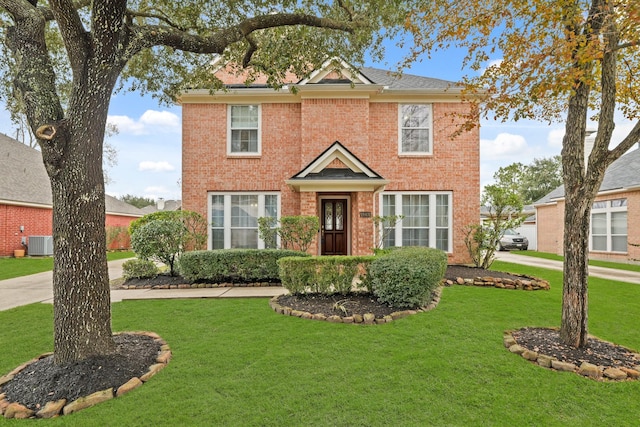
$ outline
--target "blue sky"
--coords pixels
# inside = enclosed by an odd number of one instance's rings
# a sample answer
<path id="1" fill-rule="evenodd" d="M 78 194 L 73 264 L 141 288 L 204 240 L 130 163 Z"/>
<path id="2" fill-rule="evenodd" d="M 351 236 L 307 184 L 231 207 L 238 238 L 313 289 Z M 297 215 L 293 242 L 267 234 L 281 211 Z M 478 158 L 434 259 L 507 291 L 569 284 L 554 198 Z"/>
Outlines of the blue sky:
<path id="1" fill-rule="evenodd" d="M 180 179 L 181 175 L 181 110 L 179 106 L 159 106 L 156 100 L 133 93 L 122 93 L 113 97 L 110 108 L 109 121 L 117 125 L 120 132 L 108 140 L 118 151 L 118 164 L 110 169 L 109 174 L 113 182 L 107 185 L 107 193 L 117 197 L 128 194 L 153 198 L 177 199 L 181 197 Z M 544 122 L 526 121 L 503 123 L 484 119 L 481 124 L 481 186 L 491 183 L 493 174 L 499 167 L 518 162 L 529 164 L 536 158 L 549 157 L 560 153 L 564 128 L 562 123 L 549 124 Z M 455 81 L 473 72 L 461 70 L 462 55 L 460 51 L 451 50 L 437 53 L 414 64 L 404 72 L 418 75 Z M 405 52 L 390 48 L 385 63 L 366 63 L 367 66 L 393 70 Z M 0 112 L 0 132 L 15 137 L 15 127 L 9 119 L 8 113 L 3 108 Z M 631 127 L 630 122 L 619 120 L 613 140 L 620 140 Z"/>

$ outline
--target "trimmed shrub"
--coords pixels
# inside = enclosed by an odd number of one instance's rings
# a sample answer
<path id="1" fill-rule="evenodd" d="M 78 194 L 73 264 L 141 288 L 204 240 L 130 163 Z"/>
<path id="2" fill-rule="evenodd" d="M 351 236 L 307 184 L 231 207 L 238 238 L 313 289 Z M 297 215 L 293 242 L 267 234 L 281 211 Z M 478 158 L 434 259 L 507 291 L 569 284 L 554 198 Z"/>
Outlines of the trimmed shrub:
<path id="1" fill-rule="evenodd" d="M 428 303 L 431 293 L 440 283 L 445 274 L 447 266 L 447 257 L 445 252 L 437 249 L 421 247 L 410 247 L 392 251 L 384 256 L 376 257 L 372 262 L 369 268 L 369 272 L 372 290 L 380 302 L 386 303 L 393 307 L 408 308 L 423 306 Z"/>
<path id="2" fill-rule="evenodd" d="M 134 259 L 128 260 L 123 263 L 123 276 L 125 280 L 132 279 L 152 278 L 157 276 L 159 271 L 155 263 L 149 260 L 148 259 Z"/>
<path id="3" fill-rule="evenodd" d="M 182 222 L 167 220 L 153 220 L 136 229 L 131 236 L 131 240 L 132 248 L 139 257 L 145 259 L 152 259 L 166 264 L 170 269 L 170 275 L 174 276 L 175 272 L 176 261 L 182 251 L 183 236 L 186 229 Z"/>
<path id="4" fill-rule="evenodd" d="M 352 290 L 353 281 L 357 276 L 366 284 L 366 272 L 369 264 L 376 257 L 370 256 L 318 256 L 307 258 L 296 257 L 292 258 L 283 258 L 278 261 L 282 285 L 293 294 L 311 293 L 331 294 L 335 293 L 346 294 Z"/>
<path id="5" fill-rule="evenodd" d="M 280 281 L 277 261 L 282 257 L 302 256 L 306 255 L 297 251 L 269 249 L 230 249 L 225 250 L 192 251 L 183 253 L 179 261 L 180 270 L 183 277 L 191 282 L 202 281 L 217 283 L 227 282 L 234 283 L 269 282 Z"/>

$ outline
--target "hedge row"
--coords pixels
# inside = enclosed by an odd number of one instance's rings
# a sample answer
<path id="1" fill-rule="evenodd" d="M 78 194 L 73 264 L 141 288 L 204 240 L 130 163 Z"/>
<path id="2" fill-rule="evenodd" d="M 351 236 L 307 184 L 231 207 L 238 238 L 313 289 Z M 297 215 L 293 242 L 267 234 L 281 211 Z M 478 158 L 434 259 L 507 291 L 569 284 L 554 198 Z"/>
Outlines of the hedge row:
<path id="1" fill-rule="evenodd" d="M 345 294 L 351 291 L 354 278 L 359 278 L 361 282 L 360 286 L 365 287 L 375 295 L 379 301 L 399 308 L 423 306 L 427 304 L 432 293 L 439 285 L 446 272 L 447 257 L 444 251 L 422 247 L 411 247 L 390 251 L 380 256 L 330 256 L 282 258 L 278 261 L 281 283 L 291 294 L 318 293 L 327 294 L 338 293 Z"/>
<path id="2" fill-rule="evenodd" d="M 338 293 L 345 294 L 351 291 L 354 278 L 359 277 L 363 279 L 368 265 L 376 258 L 372 256 L 317 256 L 315 257 L 301 257 L 283 258 L 278 261 L 280 279 L 282 284 L 290 293 L 299 294 L 311 292 L 325 294 Z M 366 287 L 366 280 L 363 280 L 364 284 Z"/>
<path id="3" fill-rule="evenodd" d="M 191 282 L 206 281 L 216 283 L 242 283 L 280 281 L 277 260 L 284 257 L 302 257 L 310 255 L 297 251 L 270 249 L 234 249 L 230 250 L 214 250 L 185 252 L 181 256 L 179 262 L 179 269 L 182 276 Z"/>

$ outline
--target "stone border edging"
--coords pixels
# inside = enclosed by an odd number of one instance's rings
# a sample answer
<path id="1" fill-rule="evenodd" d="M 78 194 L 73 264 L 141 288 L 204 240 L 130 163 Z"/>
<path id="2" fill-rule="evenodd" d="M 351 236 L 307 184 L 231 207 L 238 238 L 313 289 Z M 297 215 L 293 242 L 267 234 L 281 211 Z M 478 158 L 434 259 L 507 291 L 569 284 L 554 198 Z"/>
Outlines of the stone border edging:
<path id="1" fill-rule="evenodd" d="M 280 305 L 277 300 L 281 296 L 275 296 L 269 300 L 269 305 L 274 311 L 279 314 L 313 320 L 327 321 L 331 323 L 364 324 L 378 324 L 389 323 L 395 320 L 401 319 L 410 315 L 428 311 L 434 309 L 440 301 L 442 289 L 442 286 L 438 286 L 432 293 L 430 302 L 425 306 L 421 308 L 413 310 L 405 310 L 394 312 L 382 318 L 376 318 L 373 313 L 365 313 L 364 315 L 356 314 L 344 317 L 337 315 L 327 316 L 322 313 L 313 314 L 309 312 L 297 310 L 287 306 Z"/>
<path id="2" fill-rule="evenodd" d="M 584 362 L 579 366 L 572 363 L 559 361 L 557 358 L 539 353 L 528 349 L 518 344 L 512 334 L 515 330 L 508 330 L 504 332 L 503 339 L 504 346 L 512 353 L 520 355 L 523 358 L 539 366 L 549 369 L 566 372 L 573 372 L 577 374 L 594 380 L 601 381 L 609 380 L 612 381 L 637 380 L 640 378 L 640 354 L 635 353 L 635 358 L 639 364 L 632 369 L 624 367 L 620 368 L 598 366 L 590 363 Z M 604 342 L 604 341 L 589 334 L 589 339 L 597 339 Z"/>
<path id="3" fill-rule="evenodd" d="M 134 377 L 122 385 L 96 392 L 90 395 L 81 397 L 67 404 L 66 399 L 48 402 L 41 410 L 34 411 L 17 402 L 9 402 L 6 398 L 5 392 L 0 394 L 0 414 L 7 418 L 25 419 L 30 418 L 50 418 L 70 414 L 108 400 L 121 396 L 142 385 L 166 366 L 171 359 L 172 353 L 168 344 L 157 333 L 145 331 L 114 332 L 114 335 L 127 334 L 148 336 L 154 339 L 160 346 L 155 364 L 151 365 L 146 373 L 139 377 Z M 20 365 L 6 375 L 0 378 L 0 386 L 8 382 L 29 365 L 53 354 L 52 352 L 48 352 Z"/>
<path id="4" fill-rule="evenodd" d="M 466 279 L 458 276 L 455 281 L 450 279 L 443 279 L 443 283 L 447 286 L 460 285 L 486 287 L 493 287 L 503 289 L 514 289 L 530 291 L 539 290 L 549 290 L 550 286 L 548 281 L 543 279 L 527 276 L 509 273 L 515 276 L 522 277 L 514 280 L 513 279 L 493 277 L 488 276 L 482 277 L 476 277 L 472 279 Z"/>

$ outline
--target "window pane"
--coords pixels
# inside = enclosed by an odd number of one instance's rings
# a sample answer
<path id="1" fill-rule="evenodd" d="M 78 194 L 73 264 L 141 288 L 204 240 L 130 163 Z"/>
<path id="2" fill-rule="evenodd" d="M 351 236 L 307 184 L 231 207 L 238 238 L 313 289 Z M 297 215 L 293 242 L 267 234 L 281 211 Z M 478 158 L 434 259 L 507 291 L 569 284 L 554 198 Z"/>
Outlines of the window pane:
<path id="1" fill-rule="evenodd" d="M 212 199 L 211 227 L 224 227 L 224 195 L 213 195 Z"/>
<path id="2" fill-rule="evenodd" d="M 605 201 L 601 201 L 597 202 L 594 202 L 592 208 L 593 209 L 603 209 L 607 207 L 607 202 Z"/>
<path id="3" fill-rule="evenodd" d="M 341 202 L 336 202 L 336 211 L 335 215 L 336 225 L 336 230 L 341 231 L 343 230 L 343 203 Z"/>
<path id="4" fill-rule="evenodd" d="M 257 248 L 258 237 L 258 233 L 257 229 L 231 229 L 231 248 Z"/>
<path id="5" fill-rule="evenodd" d="M 212 249 L 224 249 L 224 229 L 220 228 L 221 229 L 213 229 L 212 232 Z"/>
<path id="6" fill-rule="evenodd" d="M 426 105 L 402 105 L 402 127 L 419 128 L 428 128 L 429 122 L 429 107 Z"/>
<path id="7" fill-rule="evenodd" d="M 231 142 L 232 152 L 258 152 L 258 143 L 257 139 L 258 131 L 256 130 L 232 130 L 232 138 Z"/>
<path id="8" fill-rule="evenodd" d="M 436 227 L 448 227 L 449 223 L 449 216 L 448 195 L 436 195 Z"/>
<path id="9" fill-rule="evenodd" d="M 265 195 L 265 211 L 264 215 L 265 217 L 269 217 L 276 218 L 278 215 L 277 196 L 275 195 Z"/>
<path id="10" fill-rule="evenodd" d="M 391 224 L 387 222 L 382 224 L 383 229 L 382 234 L 383 239 L 382 243 L 385 248 L 396 246 L 395 237 L 395 224 Z M 395 195 L 383 195 L 382 204 L 383 202 L 382 211 L 382 216 L 392 216 L 396 214 L 396 209 L 395 202 L 396 198 Z"/>
<path id="11" fill-rule="evenodd" d="M 611 207 L 622 207 L 627 206 L 627 199 L 617 199 L 611 201 Z"/>
<path id="12" fill-rule="evenodd" d="M 597 214 L 592 214 L 592 235 L 607 235 L 606 218 L 606 213 L 599 213 Z"/>
<path id="13" fill-rule="evenodd" d="M 258 195 L 231 195 L 231 227 L 246 227 L 257 228 L 258 206 Z"/>
<path id="14" fill-rule="evenodd" d="M 429 227 L 429 219 L 428 215 L 429 209 L 429 200 L 428 195 L 402 195 L 402 205 L 403 203 L 402 211 L 405 216 L 403 223 L 404 227 Z"/>
<path id="15" fill-rule="evenodd" d="M 602 251 L 606 251 L 607 247 L 606 243 L 607 239 L 606 236 L 594 236 L 596 235 L 592 236 L 592 249 L 595 250 Z"/>
<path id="16" fill-rule="evenodd" d="M 448 251 L 449 250 L 448 229 L 437 229 L 436 232 L 436 248 L 441 250 Z"/>
<path id="17" fill-rule="evenodd" d="M 233 129 L 244 128 L 258 128 L 258 107 L 254 105 L 247 106 L 231 106 L 231 126 Z"/>
<path id="18" fill-rule="evenodd" d="M 323 206 L 325 206 L 325 216 L 324 220 L 325 230 L 330 231 L 334 230 L 333 229 L 333 204 L 331 203 L 327 203 Z"/>
<path id="19" fill-rule="evenodd" d="M 402 134 L 402 152 L 427 152 L 429 149 L 429 129 L 403 129 Z"/>
<path id="20" fill-rule="evenodd" d="M 614 235 L 627 235 L 627 212 L 611 212 L 611 233 Z"/>
<path id="21" fill-rule="evenodd" d="M 627 236 L 613 236 L 612 239 L 612 251 L 621 252 L 627 252 Z"/>
<path id="22" fill-rule="evenodd" d="M 406 229 L 406 227 L 403 231 L 403 235 L 402 246 L 429 246 L 428 237 L 428 229 Z"/>

